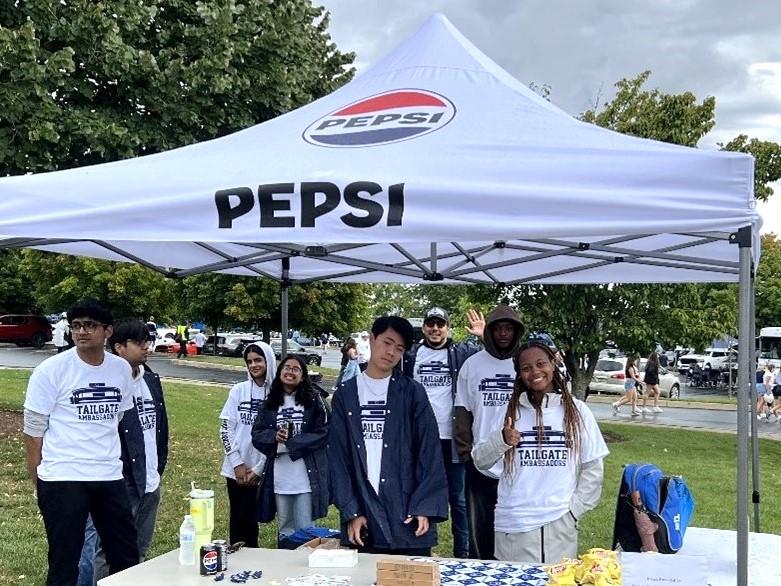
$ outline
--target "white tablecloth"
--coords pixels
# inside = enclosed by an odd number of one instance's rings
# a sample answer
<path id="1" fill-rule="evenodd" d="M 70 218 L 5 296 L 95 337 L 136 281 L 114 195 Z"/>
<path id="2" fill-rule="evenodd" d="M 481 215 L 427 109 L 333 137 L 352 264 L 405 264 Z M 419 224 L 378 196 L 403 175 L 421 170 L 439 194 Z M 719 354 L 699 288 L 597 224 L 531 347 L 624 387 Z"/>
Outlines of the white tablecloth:
<path id="1" fill-rule="evenodd" d="M 683 548 L 678 552 L 682 555 L 697 555 L 706 557 L 708 561 L 708 577 L 710 586 L 732 586 L 736 585 L 737 559 L 736 531 L 689 527 L 686 532 Z M 773 534 L 759 533 L 749 533 L 749 555 L 748 560 L 749 574 L 748 585 L 753 586 L 781 586 L 781 536 Z"/>
<path id="2" fill-rule="evenodd" d="M 395 556 L 360 554 L 358 566 L 351 568 L 317 569 L 308 567 L 308 551 L 298 551 L 259 549 L 243 549 L 229 556 L 229 568 L 224 581 L 219 583 L 229 585 L 230 574 L 246 570 L 263 570 L 263 580 L 249 580 L 248 585 L 264 585 L 275 579 L 284 585 L 287 577 L 316 574 L 351 576 L 353 586 L 369 586 L 375 579 L 377 561 Z M 681 554 L 707 557 L 709 582 L 711 586 L 734 586 L 736 582 L 736 535 L 734 531 L 690 527 L 687 531 Z M 99 586 L 204 586 L 208 584 L 216 584 L 211 577 L 200 577 L 198 565 L 183 567 L 178 565 L 178 549 L 99 581 Z M 781 586 L 781 535 L 750 533 L 749 538 L 749 585 L 754 586 Z"/>

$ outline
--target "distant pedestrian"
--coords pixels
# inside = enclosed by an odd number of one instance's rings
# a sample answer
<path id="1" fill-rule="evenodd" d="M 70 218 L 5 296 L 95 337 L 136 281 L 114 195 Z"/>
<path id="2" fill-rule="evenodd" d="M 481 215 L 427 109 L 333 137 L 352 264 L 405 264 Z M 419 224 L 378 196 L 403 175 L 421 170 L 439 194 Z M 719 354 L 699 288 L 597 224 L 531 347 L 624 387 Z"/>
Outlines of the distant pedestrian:
<path id="1" fill-rule="evenodd" d="M 342 356 L 341 363 L 341 369 L 333 389 L 335 391 L 341 383 L 346 382 L 360 373 L 360 369 L 358 365 L 357 356 L 356 341 L 349 337 L 341 349 Z"/>
<path id="2" fill-rule="evenodd" d="M 625 370 L 625 381 L 624 383 L 625 395 L 612 404 L 614 415 L 618 414 L 620 407 L 625 404 L 631 404 L 631 416 L 638 416 L 642 413 L 637 407 L 637 388 L 641 383 L 637 369 L 635 366 L 635 357 L 629 356 L 626 361 Z"/>
<path id="3" fill-rule="evenodd" d="M 357 359 L 359 365 L 367 363 L 371 355 L 371 348 L 369 340 L 369 331 L 362 331 L 359 337 L 356 341 Z"/>
<path id="4" fill-rule="evenodd" d="M 658 405 L 658 400 L 660 395 L 659 382 L 659 373 L 660 365 L 657 353 L 653 351 L 649 356 L 646 364 L 644 377 L 645 391 L 643 395 L 641 411 L 648 413 L 661 413 L 662 409 Z M 652 411 L 646 405 L 649 394 L 653 399 L 654 405 Z"/>
<path id="5" fill-rule="evenodd" d="M 757 384 L 757 400 L 756 404 L 757 414 L 757 419 L 766 419 L 769 409 L 768 402 L 771 407 L 774 400 L 773 393 L 775 373 L 773 364 L 767 364 L 766 368 L 762 374 L 762 382 Z"/>
<path id="6" fill-rule="evenodd" d="M 198 331 L 193 338 L 196 346 L 196 352 L 199 356 L 203 354 L 203 349 L 207 339 L 206 335 L 202 331 Z"/>
<path id="7" fill-rule="evenodd" d="M 60 316 L 60 320 L 53 326 L 53 343 L 57 349 L 58 354 L 69 348 L 68 339 L 67 339 L 70 332 L 67 317 L 67 313 L 63 312 Z"/>

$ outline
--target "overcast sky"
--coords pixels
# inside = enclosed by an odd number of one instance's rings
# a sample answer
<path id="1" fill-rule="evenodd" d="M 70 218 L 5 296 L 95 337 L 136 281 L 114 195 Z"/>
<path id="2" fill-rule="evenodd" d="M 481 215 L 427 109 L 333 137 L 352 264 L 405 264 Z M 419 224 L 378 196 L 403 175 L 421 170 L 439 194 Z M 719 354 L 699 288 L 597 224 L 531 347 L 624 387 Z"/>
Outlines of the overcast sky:
<path id="1" fill-rule="evenodd" d="M 505 0 L 405 0 L 325 0 L 320 2 L 331 12 L 331 36 L 341 51 L 354 51 L 359 72 L 376 61 L 412 33 L 434 12 L 441 12 L 482 51 L 524 83 L 549 84 L 553 103 L 574 115 L 612 98 L 614 82 L 649 69 L 654 72 L 647 86 L 674 93 L 690 90 L 701 100 L 708 96 L 716 97 L 716 126 L 701 142 L 701 148 L 711 148 L 740 134 L 781 143 L 781 1 L 777 0 Z M 766 226 L 781 234 L 781 185 L 776 184 L 775 205 L 759 206 Z"/>

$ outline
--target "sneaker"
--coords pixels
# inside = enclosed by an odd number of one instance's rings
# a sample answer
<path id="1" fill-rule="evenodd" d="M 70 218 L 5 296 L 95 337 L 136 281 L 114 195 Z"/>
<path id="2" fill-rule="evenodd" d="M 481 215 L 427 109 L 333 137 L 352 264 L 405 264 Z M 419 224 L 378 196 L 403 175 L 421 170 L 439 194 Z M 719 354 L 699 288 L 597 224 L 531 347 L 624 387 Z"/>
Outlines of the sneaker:
<path id="1" fill-rule="evenodd" d="M 663 411 L 664 410 L 657 406 L 656 405 L 653 409 L 653 412 L 656 413 L 662 413 Z"/>
<path id="2" fill-rule="evenodd" d="M 618 404 L 619 403 L 613 402 L 612 405 L 613 415 L 617 415 L 619 413 L 620 407 Z"/>
<path id="3" fill-rule="evenodd" d="M 634 418 L 634 416 L 638 416 L 642 414 L 642 410 L 638 409 L 633 409 L 631 414 Z"/>
<path id="4" fill-rule="evenodd" d="M 641 412 L 648 413 L 652 413 L 652 412 L 651 408 L 645 407 L 644 407 L 640 409 Z"/>
<path id="5" fill-rule="evenodd" d="M 762 413 L 757 416 L 758 420 L 762 420 L 767 418 L 765 417 L 767 417 L 765 413 Z"/>

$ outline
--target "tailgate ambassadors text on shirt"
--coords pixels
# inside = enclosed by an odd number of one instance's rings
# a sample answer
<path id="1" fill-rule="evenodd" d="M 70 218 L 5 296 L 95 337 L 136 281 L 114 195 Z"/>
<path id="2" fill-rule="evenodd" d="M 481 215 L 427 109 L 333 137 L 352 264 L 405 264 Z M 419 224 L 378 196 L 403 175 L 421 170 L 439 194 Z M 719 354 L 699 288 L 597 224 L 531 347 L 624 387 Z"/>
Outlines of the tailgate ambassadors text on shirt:
<path id="1" fill-rule="evenodd" d="M 49 416 L 50 424 L 43 437 L 42 459 L 37 471 L 38 477 L 45 481 L 109 481 L 122 479 L 122 468 L 119 436 L 117 430 L 119 413 L 134 407 L 132 371 L 127 361 L 107 352 L 101 365 L 93 366 L 80 359 L 76 351 L 68 351 L 52 357 L 40 364 L 31 375 L 24 407 L 34 412 Z"/>
<path id="2" fill-rule="evenodd" d="M 452 439 L 452 415 L 453 405 L 452 382 L 448 360 L 448 349 L 435 349 L 420 345 L 417 352 L 414 370 L 414 379 L 422 384 L 426 391 L 437 421 L 440 439 Z"/>
<path id="3" fill-rule="evenodd" d="M 357 377 L 357 386 L 359 402 L 361 410 L 361 419 L 364 441 L 366 446 L 367 468 L 367 477 L 375 492 L 379 495 L 383 445 L 383 433 L 386 414 L 386 407 L 388 388 L 390 380 L 390 376 L 380 379 L 370 378 L 365 372 Z"/>

